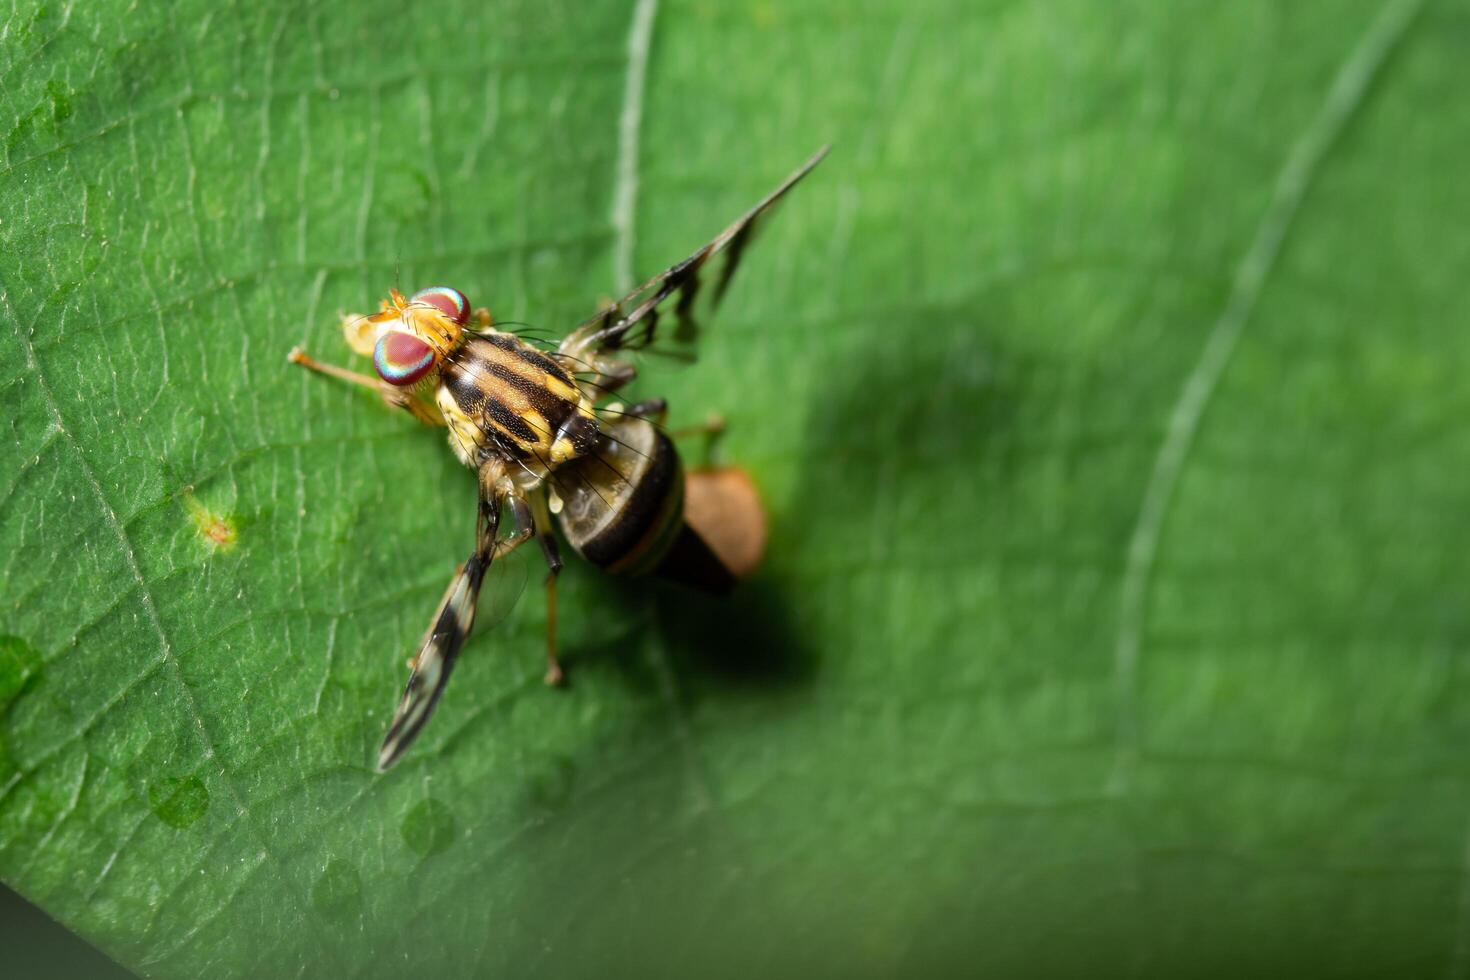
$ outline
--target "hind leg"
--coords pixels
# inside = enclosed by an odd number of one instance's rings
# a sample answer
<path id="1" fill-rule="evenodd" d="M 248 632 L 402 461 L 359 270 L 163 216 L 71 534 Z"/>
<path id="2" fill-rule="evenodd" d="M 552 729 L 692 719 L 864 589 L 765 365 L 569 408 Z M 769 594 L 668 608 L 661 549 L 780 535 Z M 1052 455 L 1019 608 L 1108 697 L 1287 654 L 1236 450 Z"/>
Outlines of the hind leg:
<path id="1" fill-rule="evenodd" d="M 546 590 L 547 625 L 547 670 L 544 681 L 549 685 L 558 686 L 565 682 L 565 673 L 557 656 L 557 620 L 556 589 L 557 579 L 564 564 L 553 529 L 544 491 L 532 498 L 531 508 L 534 525 L 534 533 L 548 567 L 548 574 L 545 582 Z"/>

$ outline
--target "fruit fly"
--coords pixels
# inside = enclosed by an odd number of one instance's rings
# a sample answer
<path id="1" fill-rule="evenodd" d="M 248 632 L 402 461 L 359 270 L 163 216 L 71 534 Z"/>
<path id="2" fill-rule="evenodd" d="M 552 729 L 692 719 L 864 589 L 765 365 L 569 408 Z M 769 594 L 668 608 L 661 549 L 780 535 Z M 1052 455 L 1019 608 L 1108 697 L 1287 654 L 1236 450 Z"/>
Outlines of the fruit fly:
<path id="1" fill-rule="evenodd" d="M 599 569 L 620 575 L 659 571 L 714 593 L 732 587 L 735 577 L 683 518 L 684 472 L 674 445 L 661 427 L 667 406 L 662 398 L 626 405 L 598 403 L 636 377 L 636 368 L 627 355 L 653 343 L 661 311 L 671 297 L 681 337 L 694 334 L 692 309 L 706 263 L 723 252 L 724 262 L 712 287 L 712 302 L 719 301 L 760 218 L 825 156 L 825 146 L 763 199 L 689 257 L 663 271 L 577 327 L 551 350 L 542 350 L 514 332 L 497 329 L 487 309 L 474 309 L 461 291 L 439 285 L 405 296 L 395 288 L 376 314 L 341 318 L 345 340 L 355 352 L 372 358 L 376 378 L 317 361 L 296 347 L 288 358 L 295 364 L 376 390 L 390 406 L 403 409 L 425 424 L 446 427 L 452 451 L 478 475 L 478 506 L 474 550 L 456 570 L 410 663 L 410 675 L 378 755 L 379 772 L 392 766 L 417 737 L 436 706 L 475 619 L 478 596 L 491 564 L 534 538 L 547 565 L 547 683 L 560 683 L 564 674 L 555 654 L 556 579 L 564 563 L 552 528 L 555 523 L 572 549 Z"/>

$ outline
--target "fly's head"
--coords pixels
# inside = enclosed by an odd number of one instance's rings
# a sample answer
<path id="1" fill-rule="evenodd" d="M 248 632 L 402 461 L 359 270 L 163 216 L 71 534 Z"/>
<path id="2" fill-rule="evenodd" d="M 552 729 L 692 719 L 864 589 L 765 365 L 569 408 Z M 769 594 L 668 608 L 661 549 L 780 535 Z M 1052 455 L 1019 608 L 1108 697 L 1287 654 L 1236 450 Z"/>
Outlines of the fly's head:
<path id="1" fill-rule="evenodd" d="M 375 369 L 382 380 L 397 387 L 409 387 L 430 376 L 444 358 L 456 349 L 464 339 L 465 329 L 473 314 L 465 294 L 451 287 L 437 286 L 421 290 L 406 299 L 398 289 L 390 290 L 390 297 L 382 302 L 380 313 L 343 319 L 343 329 L 348 343 L 357 352 L 372 357 Z"/>

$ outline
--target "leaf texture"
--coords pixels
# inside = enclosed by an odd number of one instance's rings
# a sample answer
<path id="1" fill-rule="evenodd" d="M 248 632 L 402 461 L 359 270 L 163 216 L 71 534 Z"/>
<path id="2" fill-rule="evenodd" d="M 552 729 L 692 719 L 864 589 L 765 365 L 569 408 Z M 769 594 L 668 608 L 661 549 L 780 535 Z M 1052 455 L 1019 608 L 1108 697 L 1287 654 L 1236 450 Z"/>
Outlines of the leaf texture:
<path id="1" fill-rule="evenodd" d="M 0 408 L 9 428 L 0 489 L 0 877 L 132 969 L 155 976 L 619 975 L 1463 975 L 1470 970 L 1470 673 L 1466 275 L 1470 205 L 1470 9 L 1462 0 L 1159 2 L 489 2 L 203 4 L 20 4 L 0 16 Z M 569 568 L 559 607 L 570 689 L 543 688 L 539 590 L 471 642 L 433 726 L 388 776 L 371 765 L 411 649 L 474 528 L 474 483 L 435 434 L 285 363 L 293 344 L 345 365 L 336 314 L 371 307 L 390 285 L 453 284 L 506 320 L 557 337 L 631 282 L 690 252 L 827 140 L 837 147 L 755 244 L 690 368 L 648 358 L 638 394 L 668 396 L 676 426 L 719 410 L 731 424 L 720 454 L 751 471 L 771 508 L 772 548 L 760 576 L 726 604 Z"/>

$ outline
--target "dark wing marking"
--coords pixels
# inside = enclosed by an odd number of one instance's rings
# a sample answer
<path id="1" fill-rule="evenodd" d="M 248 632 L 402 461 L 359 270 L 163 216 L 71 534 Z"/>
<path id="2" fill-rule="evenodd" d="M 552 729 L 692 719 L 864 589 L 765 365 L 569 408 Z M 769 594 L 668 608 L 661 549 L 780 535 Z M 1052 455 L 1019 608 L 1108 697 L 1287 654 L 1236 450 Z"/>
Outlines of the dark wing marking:
<path id="1" fill-rule="evenodd" d="M 642 349 L 654 339 L 661 304 L 675 293 L 680 294 L 674 311 L 679 321 L 679 340 L 692 339 L 695 331 L 692 308 L 701 286 L 699 275 L 702 268 L 712 256 L 728 250 L 727 258 L 713 286 L 712 303 L 717 304 L 723 295 L 760 218 L 790 189 L 819 163 L 831 148 L 823 147 L 758 203 L 691 256 L 653 277 L 579 326 L 560 344 L 559 353 L 574 361 L 605 350 Z"/>
<path id="2" fill-rule="evenodd" d="M 472 631 L 480 589 L 493 558 L 500 515 L 500 499 L 494 494 L 493 481 L 481 478 L 481 494 L 475 551 L 456 571 L 432 619 L 413 664 L 411 674 L 379 752 L 378 771 L 387 771 L 413 742 L 433 712 L 443 692 L 463 644 Z"/>
<path id="3" fill-rule="evenodd" d="M 413 669 L 379 753 L 377 769 L 381 772 L 392 766 L 417 736 L 437 705 L 461 648 L 473 625 L 475 605 L 485 570 L 485 563 L 475 557 L 459 567 L 443 599 L 413 664 Z"/>

